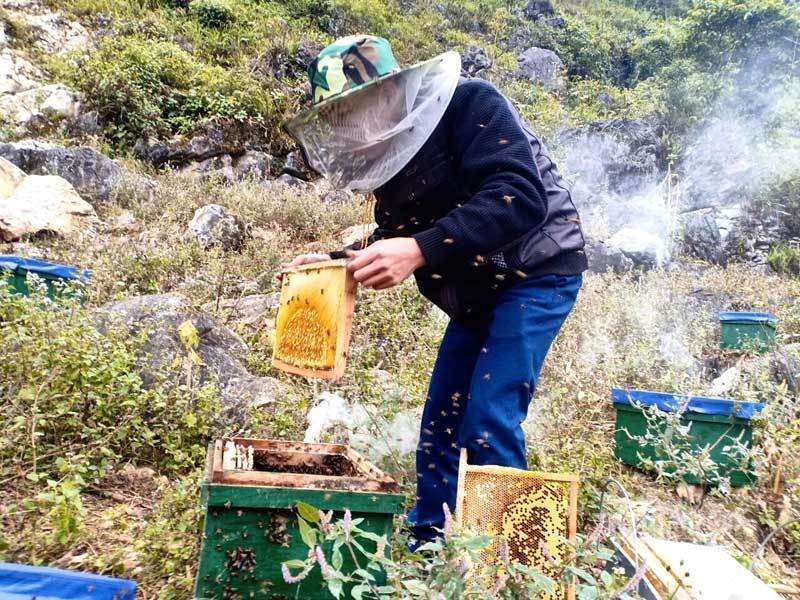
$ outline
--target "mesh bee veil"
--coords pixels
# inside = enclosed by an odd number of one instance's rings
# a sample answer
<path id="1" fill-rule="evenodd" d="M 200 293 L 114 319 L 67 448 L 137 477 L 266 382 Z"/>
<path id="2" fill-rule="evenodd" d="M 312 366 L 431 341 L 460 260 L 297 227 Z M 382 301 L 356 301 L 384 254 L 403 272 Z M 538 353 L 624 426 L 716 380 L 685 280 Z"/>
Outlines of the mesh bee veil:
<path id="1" fill-rule="evenodd" d="M 453 95 L 460 73 L 460 56 L 454 52 L 447 52 L 432 59 L 387 77 L 370 86 L 328 104 L 324 103 L 316 110 L 305 113 L 288 122 L 286 128 L 302 147 L 311 167 L 327 178 L 337 187 L 360 192 L 370 192 L 387 182 L 409 162 L 429 137 L 441 119 Z"/>

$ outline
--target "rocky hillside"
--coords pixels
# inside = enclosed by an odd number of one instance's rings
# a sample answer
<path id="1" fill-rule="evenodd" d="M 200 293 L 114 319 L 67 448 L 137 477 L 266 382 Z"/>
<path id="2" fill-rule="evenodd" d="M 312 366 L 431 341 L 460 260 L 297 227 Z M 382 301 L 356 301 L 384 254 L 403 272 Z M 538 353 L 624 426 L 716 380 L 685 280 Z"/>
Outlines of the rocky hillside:
<path id="1" fill-rule="evenodd" d="M 790 0 L 604 0 L 377 1 L 373 0 L 1 0 L 0 22 L 0 253 L 41 258 L 92 270 L 81 299 L 19 298 L 0 286 L 0 490 L 0 560 L 39 563 L 129 576 L 139 581 L 145 597 L 190 598 L 199 540 L 197 483 L 209 438 L 223 434 L 345 440 L 370 454 L 405 485 L 412 483 L 417 419 L 445 318 L 418 296 L 411 282 L 382 294 L 360 290 L 348 373 L 335 386 L 279 373 L 270 367 L 279 264 L 299 252 L 330 250 L 360 236 L 365 219 L 363 198 L 332 189 L 309 171 L 279 124 L 310 101 L 304 70 L 320 48 L 340 35 L 369 31 L 389 38 L 401 63 L 409 64 L 450 48 L 461 52 L 463 75 L 488 79 L 500 87 L 550 146 L 571 183 L 588 234 L 591 266 L 579 303 L 549 357 L 527 424 L 531 466 L 545 470 L 570 470 L 582 475 L 581 530 L 588 534 L 600 523 L 599 488 L 609 476 L 624 483 L 643 530 L 674 539 L 721 544 L 747 565 L 757 544 L 777 524 L 800 516 L 800 419 L 797 408 L 800 367 L 800 13 Z M 698 490 L 679 485 L 665 462 L 653 477 L 622 466 L 613 456 L 614 413 L 608 396 L 611 386 L 721 395 L 767 403 L 753 455 L 759 482 L 751 488 Z M 719 310 L 771 311 L 780 318 L 777 350 L 766 355 L 719 351 L 716 317 Z M 755 568 L 765 581 L 787 584 L 799 581 L 800 528 L 777 535 Z M 613 597 L 621 583 L 584 584 L 584 598 Z M 608 512 L 626 514 L 629 507 L 614 499 Z"/>

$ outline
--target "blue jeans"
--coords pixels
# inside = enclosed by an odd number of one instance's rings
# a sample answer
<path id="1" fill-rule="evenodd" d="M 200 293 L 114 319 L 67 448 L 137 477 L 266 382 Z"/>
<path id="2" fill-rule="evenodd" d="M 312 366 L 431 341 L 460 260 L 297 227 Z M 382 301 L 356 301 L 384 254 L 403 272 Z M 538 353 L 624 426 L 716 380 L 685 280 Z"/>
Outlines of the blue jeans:
<path id="1" fill-rule="evenodd" d="M 525 469 L 528 463 L 522 426 L 547 352 L 574 304 L 582 282 L 582 275 L 547 275 L 525 280 L 503 292 L 497 300 L 485 325 L 466 325 L 456 321 L 450 322 L 443 337 L 431 379 L 422 419 L 420 441 L 416 451 L 417 498 L 408 518 L 417 541 L 436 538 L 444 522 L 442 506 L 445 501 L 453 511 L 455 507 L 460 447 L 467 448 L 469 464 L 507 466 Z"/>

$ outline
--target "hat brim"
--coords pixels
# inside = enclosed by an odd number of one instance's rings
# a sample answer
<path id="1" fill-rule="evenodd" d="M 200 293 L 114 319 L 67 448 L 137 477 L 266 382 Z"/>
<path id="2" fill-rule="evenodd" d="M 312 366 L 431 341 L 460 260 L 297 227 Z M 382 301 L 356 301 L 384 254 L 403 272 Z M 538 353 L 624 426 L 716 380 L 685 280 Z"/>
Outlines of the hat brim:
<path id="1" fill-rule="evenodd" d="M 293 117 L 287 120 L 282 123 L 282 129 L 299 144 L 292 133 L 291 129 L 292 125 L 299 124 L 307 121 L 314 117 L 321 112 L 347 99 L 351 99 L 359 95 L 364 94 L 387 81 L 414 70 L 425 67 L 438 60 L 442 60 L 448 51 L 432 58 L 375 78 L 356 87 L 344 91 L 320 102 L 302 111 Z"/>

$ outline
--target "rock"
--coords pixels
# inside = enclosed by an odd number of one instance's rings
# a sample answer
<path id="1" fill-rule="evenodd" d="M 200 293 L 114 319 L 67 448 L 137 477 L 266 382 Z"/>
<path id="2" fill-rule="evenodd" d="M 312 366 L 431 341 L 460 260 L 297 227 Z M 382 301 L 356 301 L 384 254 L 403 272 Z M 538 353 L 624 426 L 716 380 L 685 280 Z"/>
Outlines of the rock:
<path id="1" fill-rule="evenodd" d="M 0 201 L 9 198 L 18 185 L 26 176 L 24 172 L 6 159 L 0 157 Z"/>
<path id="2" fill-rule="evenodd" d="M 226 154 L 186 165 L 180 170 L 196 176 L 203 180 L 215 178 L 231 183 L 249 178 L 262 180 L 267 179 L 269 175 L 272 157 L 267 153 L 256 151 L 247 151 L 242 156 L 234 158 L 230 155 Z"/>
<path id="3" fill-rule="evenodd" d="M 133 214 L 129 211 L 124 211 L 118 215 L 110 222 L 109 227 L 112 231 L 131 231 L 136 229 L 138 223 Z"/>
<path id="4" fill-rule="evenodd" d="M 715 264 L 726 264 L 727 258 L 723 246 L 719 227 L 712 211 L 708 210 L 698 210 L 682 215 L 683 225 L 683 240 L 684 252 Z"/>
<path id="5" fill-rule="evenodd" d="M 540 83 L 546 88 L 550 90 L 563 91 L 566 86 L 566 80 L 564 74 L 564 65 L 560 58 L 553 51 L 536 47 L 531 47 L 524 51 L 518 58 L 518 67 L 515 73 L 517 77 Z"/>
<path id="6" fill-rule="evenodd" d="M 231 213 L 223 206 L 216 204 L 210 204 L 199 208 L 195 212 L 193 218 L 189 224 L 189 232 L 200 244 L 204 248 L 209 248 L 213 246 L 219 246 L 226 250 L 239 248 L 244 242 L 246 234 L 244 222 L 238 215 Z"/>
<path id="7" fill-rule="evenodd" d="M 233 167 L 236 178 L 240 180 L 250 178 L 259 180 L 269 178 L 272 161 L 272 156 L 264 152 L 258 151 L 249 151 L 234 160 Z"/>
<path id="8" fill-rule="evenodd" d="M 364 235 L 365 230 L 371 234 L 375 227 L 373 224 L 358 224 L 347 228 L 336 235 L 343 246 L 346 247 L 362 240 Z"/>
<path id="9" fill-rule="evenodd" d="M 138 139 L 134 147 L 134 155 L 141 160 L 148 162 L 156 166 L 167 164 L 178 166 L 223 155 L 240 156 L 255 142 L 253 128 L 245 124 L 229 121 L 213 121 L 203 124 L 191 137 L 177 136 L 166 142 L 156 140 Z"/>
<path id="10" fill-rule="evenodd" d="M 631 260 L 634 266 L 648 268 L 663 266 L 668 262 L 669 258 L 664 239 L 646 231 L 632 227 L 625 227 L 606 240 L 606 244 L 617 249 L 627 258 Z"/>
<path id="11" fill-rule="evenodd" d="M 600 240 L 591 240 L 587 239 L 585 249 L 590 271 L 596 273 L 604 273 L 610 270 L 616 272 L 623 272 L 633 268 L 633 261 L 626 256 L 619 248 L 607 244 Z"/>
<path id="12" fill-rule="evenodd" d="M 309 185 L 308 182 L 291 175 L 286 172 L 275 179 L 274 182 L 285 186 L 292 187 L 305 187 Z"/>
<path id="13" fill-rule="evenodd" d="M 559 145 L 563 147 L 566 158 L 563 163 L 566 172 L 579 180 L 581 186 L 597 190 L 606 190 L 615 194 L 628 195 L 635 193 L 661 179 L 662 175 L 660 167 L 665 155 L 665 149 L 655 128 L 645 121 L 633 119 L 595 121 L 583 127 L 566 130 L 559 135 Z"/>
<path id="14" fill-rule="evenodd" d="M 769 366 L 771 378 L 778 383 L 785 383 L 789 391 L 795 394 L 800 393 L 800 343 L 795 343 L 778 348 L 770 355 Z"/>
<path id="15" fill-rule="evenodd" d="M 94 209 L 78 195 L 73 186 L 61 177 L 29 175 L 20 182 L 9 197 L 0 201 L 0 237 L 4 241 L 14 241 L 28 235 L 34 235 L 45 232 L 61 235 L 90 232 L 97 219 Z"/>
<path id="16" fill-rule="evenodd" d="M 7 94 L 15 94 L 37 88 L 43 85 L 39 82 L 44 76 L 39 69 L 10 49 L 3 49 L 0 53 L 0 95 Z"/>
<path id="17" fill-rule="evenodd" d="M 534 20 L 554 14 L 554 9 L 551 0 L 529 0 L 523 11 L 524 16 L 530 20 Z"/>
<path id="18" fill-rule="evenodd" d="M 78 114 L 80 103 L 78 94 L 63 84 L 50 84 L 14 94 L 6 94 L 0 95 L 0 114 L 4 114 L 13 126 L 22 129 L 54 120 L 75 118 Z"/>
<path id="19" fill-rule="evenodd" d="M 551 27 L 556 28 L 562 28 L 566 26 L 566 19 L 561 16 L 556 16 L 549 18 L 545 19 L 545 23 Z"/>
<path id="20" fill-rule="evenodd" d="M 258 330 L 267 319 L 273 316 L 277 310 L 279 302 L 279 293 L 272 293 L 268 294 L 255 294 L 238 298 L 228 298 L 220 300 L 217 307 L 216 301 L 203 306 L 206 311 L 218 310 L 220 318 L 225 325 L 232 323 L 240 323 L 253 330 Z"/>
<path id="21" fill-rule="evenodd" d="M 476 76 L 480 77 L 491 67 L 492 61 L 485 48 L 471 45 L 467 45 L 462 55 L 461 67 L 463 76 L 472 77 Z"/>
<path id="22" fill-rule="evenodd" d="M 78 115 L 72 122 L 70 127 L 73 134 L 78 137 L 83 136 L 99 136 L 103 131 L 103 124 L 99 112 L 93 110 Z"/>
<path id="23" fill-rule="evenodd" d="M 86 49 L 92 46 L 87 30 L 77 22 L 67 19 L 61 14 L 48 11 L 43 14 L 27 16 L 23 19 L 31 32 L 37 39 L 35 45 L 40 49 L 49 54 L 61 55 L 73 50 Z"/>
<path id="24" fill-rule="evenodd" d="M 293 151 L 286 156 L 284 164 L 281 170 L 281 174 L 288 174 L 293 176 L 302 180 L 310 180 L 313 175 L 311 169 L 306 163 L 301 153 L 297 151 Z"/>
<path id="25" fill-rule="evenodd" d="M 132 332 L 147 331 L 147 339 L 143 348 L 144 358 L 140 368 L 145 385 L 152 386 L 161 375 L 176 382 L 183 374 L 180 359 L 187 355 L 178 333 L 179 325 L 190 320 L 198 332 L 199 342 L 196 351 L 202 362 L 196 373 L 196 383 L 216 382 L 220 388 L 220 396 L 223 406 L 223 423 L 240 426 L 247 422 L 247 411 L 250 406 L 270 403 L 280 392 L 281 384 L 270 377 L 256 377 L 248 373 L 242 362 L 247 352 L 247 346 L 242 339 L 204 312 L 193 309 L 185 297 L 178 294 L 165 294 L 134 297 L 104 305 L 97 312 L 99 330 L 106 332 L 115 326 L 123 326 Z"/>
<path id="26" fill-rule="evenodd" d="M 614 104 L 613 99 L 609 93 L 605 91 L 599 92 L 597 97 L 600 102 L 609 110 Z"/>
<path id="27" fill-rule="evenodd" d="M 303 40 L 298 44 L 295 56 L 295 63 L 303 75 L 306 72 L 308 67 L 317 56 L 322 49 L 321 45 L 314 42 Z"/>
<path id="28" fill-rule="evenodd" d="M 739 382 L 741 377 L 741 370 L 735 367 L 732 367 L 726 370 L 712 381 L 708 390 L 708 394 L 713 397 L 723 397 L 730 393 L 735 388 Z"/>
<path id="29" fill-rule="evenodd" d="M 120 193 L 130 193 L 147 198 L 152 198 L 155 185 L 150 179 L 128 172 L 117 163 L 91 147 L 84 146 L 69 148 L 32 140 L 24 140 L 18 143 L 0 144 L 0 156 L 5 158 L 29 174 L 42 175 L 57 175 L 69 181 L 83 196 L 100 203 L 114 200 Z"/>

